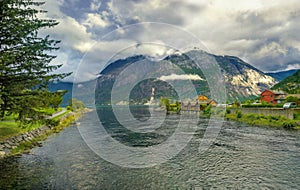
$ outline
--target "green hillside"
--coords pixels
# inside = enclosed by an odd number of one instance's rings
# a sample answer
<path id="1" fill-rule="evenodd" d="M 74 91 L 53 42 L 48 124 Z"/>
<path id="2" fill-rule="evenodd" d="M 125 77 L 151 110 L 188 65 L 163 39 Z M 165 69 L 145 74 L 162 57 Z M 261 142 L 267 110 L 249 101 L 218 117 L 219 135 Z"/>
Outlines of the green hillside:
<path id="1" fill-rule="evenodd" d="M 274 89 L 279 89 L 284 91 L 290 94 L 296 94 L 300 93 L 300 70 L 297 71 L 297 72 L 283 80 L 277 84 L 273 87 L 271 88 Z"/>

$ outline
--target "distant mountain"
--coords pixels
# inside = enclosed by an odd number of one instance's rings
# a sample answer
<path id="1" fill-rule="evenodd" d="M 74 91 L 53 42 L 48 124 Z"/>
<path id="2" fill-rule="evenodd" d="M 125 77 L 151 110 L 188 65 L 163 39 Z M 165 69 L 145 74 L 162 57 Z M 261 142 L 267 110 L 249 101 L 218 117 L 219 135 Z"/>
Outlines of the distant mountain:
<path id="1" fill-rule="evenodd" d="M 61 105 L 62 106 L 68 106 L 70 102 L 71 99 L 74 98 L 84 102 L 85 105 L 89 107 L 89 106 L 94 104 L 94 97 L 92 97 L 93 94 L 89 93 L 95 88 L 94 86 L 96 82 L 97 81 L 89 81 L 77 83 L 66 82 L 60 81 L 58 82 L 49 84 L 49 91 L 53 92 L 59 90 L 67 90 L 67 92 L 63 97 L 63 101 Z"/>
<path id="2" fill-rule="evenodd" d="M 215 59 L 220 68 L 225 81 L 227 92 L 227 96 L 230 101 L 238 99 L 240 100 L 259 95 L 264 90 L 272 87 L 276 82 L 274 78 L 265 74 L 261 71 L 250 65 L 237 57 L 231 56 L 220 56 L 207 53 L 200 50 L 192 50 L 195 55 L 200 57 L 204 57 L 208 55 Z M 116 79 L 125 68 L 148 57 L 142 55 L 138 55 L 118 60 L 112 63 L 100 73 L 100 77 L 97 79 L 96 96 L 96 103 L 103 104 L 110 104 L 112 87 Z M 176 97 L 178 96 L 173 88 L 166 82 L 162 80 L 152 79 L 149 79 L 142 81 L 133 88 L 130 95 L 130 99 L 134 102 L 144 102 L 150 99 L 152 88 L 155 88 L 155 98 L 164 97 Z M 177 53 L 170 55 L 163 60 L 164 64 L 176 65 L 182 69 L 186 75 L 205 79 L 204 75 L 194 62 L 186 55 L 191 52 L 187 52 L 183 54 Z M 208 85 L 205 80 L 192 80 L 193 84 L 198 94 L 202 94 L 210 96 Z M 134 77 L 139 71 L 132 70 L 132 75 L 121 81 L 125 84 L 129 84 L 133 82 L 135 77 Z M 164 71 L 162 67 L 160 71 Z"/>
<path id="3" fill-rule="evenodd" d="M 284 91 L 290 94 L 299 94 L 300 92 L 300 70 L 299 70 L 292 75 L 286 78 L 277 84 L 272 87 L 272 89 L 279 89 Z"/>
<path id="4" fill-rule="evenodd" d="M 53 92 L 59 90 L 67 90 L 67 92 L 63 97 L 63 101 L 61 105 L 62 106 L 68 106 L 72 97 L 72 93 L 73 83 L 69 82 L 65 82 L 59 81 L 60 82 L 50 83 L 48 89 L 49 87 L 49 91 Z"/>
<path id="5" fill-rule="evenodd" d="M 298 69 L 292 69 L 294 70 L 283 71 L 271 73 L 265 73 L 268 75 L 274 78 L 278 81 L 279 81 L 279 82 L 292 75 L 298 71 Z"/>

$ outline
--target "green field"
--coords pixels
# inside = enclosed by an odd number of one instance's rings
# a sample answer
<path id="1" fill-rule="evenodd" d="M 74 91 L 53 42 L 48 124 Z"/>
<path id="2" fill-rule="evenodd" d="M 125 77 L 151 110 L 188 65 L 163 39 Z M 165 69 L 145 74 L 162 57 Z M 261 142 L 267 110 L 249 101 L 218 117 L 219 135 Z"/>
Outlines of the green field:
<path id="1" fill-rule="evenodd" d="M 17 115 L 15 114 L 11 114 L 13 115 L 6 116 L 3 121 L 0 121 L 0 141 L 16 135 L 20 134 L 24 132 L 30 131 L 39 127 L 44 124 L 42 121 L 34 122 L 36 123 L 20 126 L 19 127 L 19 122 L 16 121 Z M 56 112 L 58 112 L 62 110 L 62 108 L 60 108 L 56 110 L 52 108 L 47 109 L 39 110 L 47 115 L 51 115 Z M 63 114 L 56 117 L 54 118 L 58 118 L 60 117 L 65 114 Z"/>

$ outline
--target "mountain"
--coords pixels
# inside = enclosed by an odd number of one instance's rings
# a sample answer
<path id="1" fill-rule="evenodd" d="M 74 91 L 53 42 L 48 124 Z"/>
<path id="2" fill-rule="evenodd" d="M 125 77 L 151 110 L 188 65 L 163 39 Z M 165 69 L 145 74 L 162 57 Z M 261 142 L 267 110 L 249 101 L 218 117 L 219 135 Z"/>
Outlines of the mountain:
<path id="1" fill-rule="evenodd" d="M 299 70 L 292 75 L 286 78 L 277 84 L 272 87 L 273 90 L 279 89 L 286 92 L 290 94 L 299 94 L 300 92 L 300 70 Z"/>
<path id="2" fill-rule="evenodd" d="M 72 93 L 73 83 L 69 82 L 65 82 L 59 81 L 60 82 L 50 83 L 48 87 L 50 92 L 54 92 L 58 90 L 67 90 L 67 92 L 63 97 L 63 101 L 61 105 L 62 106 L 68 106 L 72 97 Z"/>
<path id="3" fill-rule="evenodd" d="M 173 77 L 178 78 L 172 80 L 183 80 L 182 78 L 186 77 L 192 80 L 194 86 L 198 94 L 210 95 L 207 81 L 205 80 L 205 76 L 192 59 L 187 55 L 192 53 L 201 59 L 205 60 L 207 56 L 215 60 L 219 67 L 224 78 L 227 91 L 227 96 L 229 101 L 237 100 L 242 100 L 250 97 L 259 95 L 264 90 L 272 87 L 276 82 L 274 78 L 265 74 L 259 70 L 237 57 L 231 56 L 221 56 L 210 54 L 200 50 L 193 50 L 182 54 L 180 53 L 175 53 L 166 57 L 163 60 L 152 63 L 152 67 L 159 65 L 158 71 L 161 73 L 169 73 L 166 77 L 169 81 Z M 121 76 L 125 69 L 136 63 L 150 58 L 143 55 L 138 55 L 118 60 L 112 63 L 101 72 L 100 76 L 97 80 L 96 93 L 96 103 L 101 104 L 108 104 L 111 100 L 111 93 L 114 83 L 120 74 Z M 150 99 L 152 88 L 155 88 L 155 99 L 159 99 L 159 97 L 165 97 L 178 98 L 178 95 L 171 85 L 162 77 L 158 78 L 148 79 L 141 81 L 132 88 L 130 95 L 130 101 L 135 102 L 140 102 L 144 103 Z M 129 74 L 121 81 L 119 85 L 125 85 L 133 83 L 137 77 L 145 68 L 139 69 L 131 69 Z M 183 73 L 179 74 L 175 72 L 175 67 L 179 67 Z M 122 96 L 124 92 L 118 92 L 119 96 Z M 168 65 L 169 68 L 164 68 L 164 65 Z M 174 74 L 169 74 L 173 71 L 174 69 Z M 184 89 L 185 85 L 180 88 Z"/>
<path id="4" fill-rule="evenodd" d="M 67 90 L 67 92 L 63 97 L 63 101 L 61 105 L 62 106 L 68 106 L 72 98 L 74 98 L 84 102 L 84 104 L 88 107 L 95 104 L 94 99 L 94 98 L 92 93 L 89 92 L 91 92 L 95 89 L 95 85 L 96 81 L 94 80 L 90 80 L 92 81 L 87 81 L 78 83 L 66 82 L 61 81 L 49 84 L 49 91 L 53 92 L 59 90 Z"/>
<path id="5" fill-rule="evenodd" d="M 278 81 L 279 81 L 279 82 L 292 75 L 298 71 L 298 69 L 292 69 L 294 70 L 282 71 L 278 72 L 266 73 L 268 75 L 274 78 Z"/>

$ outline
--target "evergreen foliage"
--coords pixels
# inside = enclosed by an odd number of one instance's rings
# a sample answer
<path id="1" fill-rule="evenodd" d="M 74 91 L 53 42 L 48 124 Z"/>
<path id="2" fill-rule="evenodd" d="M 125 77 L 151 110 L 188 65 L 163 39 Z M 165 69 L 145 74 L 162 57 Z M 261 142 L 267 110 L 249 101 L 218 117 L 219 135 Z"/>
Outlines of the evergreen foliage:
<path id="1" fill-rule="evenodd" d="M 58 49 L 57 45 L 60 41 L 51 39 L 49 36 L 42 36 L 39 32 L 39 30 L 53 27 L 57 25 L 57 21 L 50 19 L 42 19 L 38 16 L 47 11 L 37 9 L 45 3 L 32 0 L 1 0 L 0 7 L 0 80 L 0 118 L 4 118 L 6 113 L 18 113 L 21 120 L 25 118 L 33 120 L 39 112 L 35 112 L 33 108 L 37 108 L 49 106 L 50 99 L 49 96 L 54 94 L 48 92 L 47 88 L 48 82 L 64 78 L 71 73 L 57 74 L 52 73 L 62 65 L 54 65 L 49 63 L 57 56 L 50 54 L 54 51 Z M 53 107 L 57 107 L 58 100 L 54 103 Z"/>

